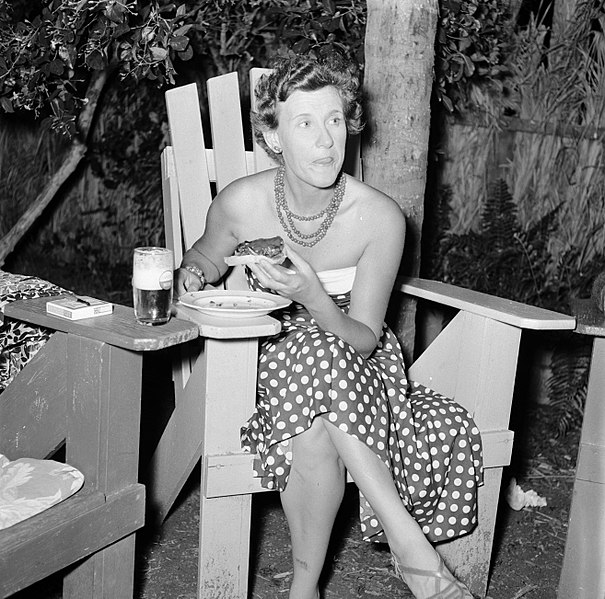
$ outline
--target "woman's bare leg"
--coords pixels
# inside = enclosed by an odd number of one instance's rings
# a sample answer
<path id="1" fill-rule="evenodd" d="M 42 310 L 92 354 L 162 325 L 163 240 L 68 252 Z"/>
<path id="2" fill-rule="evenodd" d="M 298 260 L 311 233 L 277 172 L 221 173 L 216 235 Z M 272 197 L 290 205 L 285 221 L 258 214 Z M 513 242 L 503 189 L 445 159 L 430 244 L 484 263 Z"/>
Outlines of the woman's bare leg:
<path id="1" fill-rule="evenodd" d="M 336 450 L 359 489 L 372 507 L 383 528 L 391 550 L 398 562 L 403 566 L 425 570 L 436 570 L 439 562 L 439 557 L 417 523 L 405 508 L 396 488 L 390 471 L 366 445 L 333 425 L 324 416 L 321 420 Z M 416 597 L 425 597 L 434 594 L 432 579 L 411 576 L 407 582 Z"/>
<path id="2" fill-rule="evenodd" d="M 326 431 L 321 418 L 316 418 L 311 428 L 304 433 L 293 438 L 292 445 L 293 456 L 291 470 L 286 488 L 281 494 L 281 500 L 290 530 L 294 572 L 289 599 L 318 599 L 318 582 L 323 567 L 333 525 L 344 494 L 344 467 Z"/>

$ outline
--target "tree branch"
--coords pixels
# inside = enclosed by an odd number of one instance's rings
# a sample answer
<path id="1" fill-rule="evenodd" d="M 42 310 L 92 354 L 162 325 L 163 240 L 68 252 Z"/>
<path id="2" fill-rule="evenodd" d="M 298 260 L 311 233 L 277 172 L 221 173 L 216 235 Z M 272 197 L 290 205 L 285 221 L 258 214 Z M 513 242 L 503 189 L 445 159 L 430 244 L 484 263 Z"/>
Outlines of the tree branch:
<path id="1" fill-rule="evenodd" d="M 0 268 L 4 265 L 6 258 L 13 250 L 44 210 L 53 200 L 62 186 L 75 171 L 87 150 L 86 143 L 102 91 L 111 72 L 107 69 L 100 71 L 94 71 L 86 93 L 87 102 L 77 118 L 78 130 L 78 136 L 72 139 L 72 144 L 66 156 L 61 165 L 26 211 L 22 215 L 16 223 L 0 242 Z"/>
<path id="2" fill-rule="evenodd" d="M 86 152 L 86 146 L 78 140 L 74 140 L 70 149 L 62 164 L 57 171 L 45 186 L 43 190 L 11 229 L 0 242 L 0 267 L 3 266 L 6 258 L 14 249 L 20 240 L 25 234 L 55 196 L 62 185 L 76 169 L 82 158 Z"/>
<path id="3" fill-rule="evenodd" d="M 86 96 L 87 102 L 83 109 L 80 113 L 77 120 L 77 129 L 82 141 L 86 142 L 101 94 L 106 84 L 110 74 L 114 69 L 110 67 L 105 69 L 93 71 L 93 73 L 87 89 Z"/>

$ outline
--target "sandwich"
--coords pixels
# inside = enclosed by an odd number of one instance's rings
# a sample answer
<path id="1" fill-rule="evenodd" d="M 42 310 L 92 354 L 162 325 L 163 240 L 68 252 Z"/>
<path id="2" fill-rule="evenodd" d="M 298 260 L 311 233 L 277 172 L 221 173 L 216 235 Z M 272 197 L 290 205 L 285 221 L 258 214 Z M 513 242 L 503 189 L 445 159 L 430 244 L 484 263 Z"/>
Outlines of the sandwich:
<path id="1" fill-rule="evenodd" d="M 253 264 L 265 259 L 274 264 L 283 264 L 286 259 L 285 245 L 283 239 L 279 236 L 268 238 L 260 238 L 250 241 L 245 241 L 237 245 L 232 256 L 224 258 L 226 264 L 230 266 Z"/>

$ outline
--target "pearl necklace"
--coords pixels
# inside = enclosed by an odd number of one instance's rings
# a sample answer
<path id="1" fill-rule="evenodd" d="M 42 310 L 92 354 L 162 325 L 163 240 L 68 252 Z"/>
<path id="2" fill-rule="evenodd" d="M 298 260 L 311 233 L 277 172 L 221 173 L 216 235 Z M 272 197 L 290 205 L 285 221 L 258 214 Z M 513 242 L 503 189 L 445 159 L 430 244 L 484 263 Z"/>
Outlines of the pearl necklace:
<path id="1" fill-rule="evenodd" d="M 325 236 L 333 221 L 345 195 L 346 179 L 345 174 L 341 172 L 337 180 L 332 200 L 325 208 L 316 214 L 307 216 L 295 214 L 289 209 L 285 195 L 284 181 L 285 177 L 285 168 L 281 165 L 275 174 L 274 187 L 276 211 L 282 227 L 291 241 L 305 247 L 312 247 L 320 241 Z M 296 227 L 294 220 L 309 222 L 325 217 L 315 232 L 307 234 L 302 232 Z"/>

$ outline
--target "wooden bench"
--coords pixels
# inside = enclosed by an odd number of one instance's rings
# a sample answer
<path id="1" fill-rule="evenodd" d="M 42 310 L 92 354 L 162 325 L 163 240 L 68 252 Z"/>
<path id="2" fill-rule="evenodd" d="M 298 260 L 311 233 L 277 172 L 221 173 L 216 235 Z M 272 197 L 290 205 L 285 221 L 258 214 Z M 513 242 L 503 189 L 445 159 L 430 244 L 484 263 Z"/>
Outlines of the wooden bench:
<path id="1" fill-rule="evenodd" d="M 63 594 L 64 599 L 133 598 L 135 532 L 145 524 L 145 487 L 138 482 L 142 366 L 144 353 L 159 350 L 197 338 L 199 328 L 186 321 L 174 319 L 166 325 L 152 328 L 137 324 L 131 308 L 116 306 L 112 315 L 71 322 L 45 313 L 47 297 L 13 302 L 5 307 L 5 316 L 52 329 L 56 331 L 0 395 L 0 452 L 14 459 L 21 457 L 47 458 L 65 443 L 65 461 L 84 473 L 85 485 L 79 492 L 45 511 L 0 532 L 0 597 L 6 597 L 56 572 L 64 573 Z"/>

